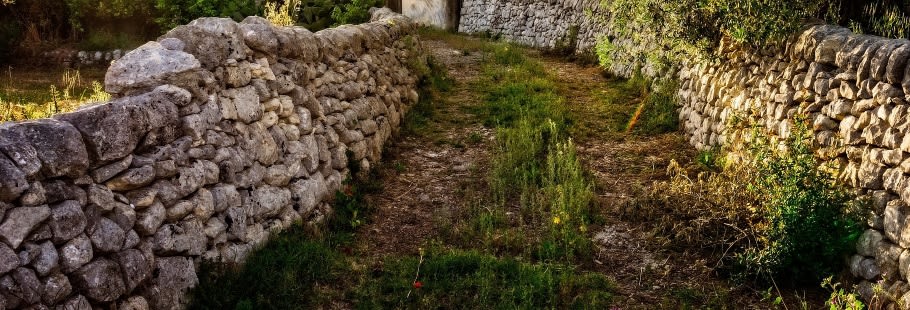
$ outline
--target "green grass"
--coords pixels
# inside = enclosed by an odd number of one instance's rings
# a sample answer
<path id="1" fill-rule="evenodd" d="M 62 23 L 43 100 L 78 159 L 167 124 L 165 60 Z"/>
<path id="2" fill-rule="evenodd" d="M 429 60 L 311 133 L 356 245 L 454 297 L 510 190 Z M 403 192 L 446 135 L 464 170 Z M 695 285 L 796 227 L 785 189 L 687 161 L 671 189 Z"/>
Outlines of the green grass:
<path id="1" fill-rule="evenodd" d="M 0 121 L 16 121 L 49 117 L 55 114 L 72 111 L 87 103 L 108 100 L 109 96 L 103 89 L 103 79 L 105 71 L 99 68 L 85 68 L 81 70 L 39 68 L 26 70 L 9 67 L 0 78 Z"/>
<path id="2" fill-rule="evenodd" d="M 387 256 L 378 261 L 351 253 L 354 231 L 368 219 L 371 208 L 361 193 L 378 189 L 373 179 L 359 180 L 339 192 L 334 203 L 335 213 L 326 226 L 319 229 L 294 228 L 280 234 L 251 256 L 245 265 L 229 267 L 207 264 L 202 268 L 200 285 L 193 291 L 192 309 L 300 309 L 344 307 L 363 309 L 391 308 L 526 309 L 568 308 L 579 309 L 599 309 L 609 307 L 616 290 L 612 280 L 602 274 L 584 271 L 585 262 L 590 262 L 591 247 L 586 228 L 592 189 L 582 172 L 566 129 L 571 123 L 552 79 L 537 61 L 526 57 L 521 50 L 505 44 L 479 45 L 470 40 L 458 39 L 468 52 L 486 52 L 483 82 L 472 85 L 484 99 L 479 108 L 473 110 L 478 120 L 496 128 L 493 165 L 488 180 L 497 193 L 495 197 L 482 198 L 446 229 L 454 231 L 417 256 Z M 436 110 L 443 101 L 436 101 L 454 86 L 433 61 L 425 69 L 420 101 L 407 115 L 404 125 L 409 134 L 429 135 L 446 116 Z M 472 145 L 485 142 L 478 133 L 465 138 Z M 521 217 L 517 222 L 510 213 L 516 206 Z M 407 169 L 399 164 L 397 171 Z M 423 285 L 415 288 L 415 280 Z"/>
<path id="3" fill-rule="evenodd" d="M 596 99 L 588 105 L 571 107 L 571 117 L 576 120 L 578 126 L 573 126 L 570 131 L 573 136 L 584 139 L 606 140 L 625 137 L 630 135 L 645 136 L 652 136 L 677 131 L 679 127 L 678 116 L 675 95 L 677 86 L 672 84 L 664 85 L 654 85 L 640 74 L 636 73 L 628 80 L 612 79 L 604 83 L 603 87 L 593 88 L 591 96 Z"/>
<path id="4" fill-rule="evenodd" d="M 192 293 L 192 301 L 188 309 L 305 309 L 315 307 L 320 300 L 317 295 L 316 286 L 320 283 L 330 283 L 344 280 L 345 273 L 349 272 L 342 254 L 337 251 L 338 245 L 328 241 L 315 239 L 301 226 L 295 226 L 269 241 L 268 246 L 254 253 L 242 267 L 221 265 L 210 263 L 203 264 L 199 272 L 200 283 Z"/>
<path id="5" fill-rule="evenodd" d="M 583 174 L 572 144 L 566 133 L 572 122 L 568 117 L 565 100 L 559 93 L 553 77 L 546 72 L 541 62 L 527 57 L 521 48 L 506 44 L 493 44 L 489 50 L 482 78 L 474 85 L 484 97 L 483 104 L 474 111 L 486 126 L 495 127 L 496 133 L 489 179 L 492 197 L 487 205 L 476 207 L 468 224 L 475 231 L 469 234 L 475 240 L 482 240 L 486 250 L 495 253 L 508 253 L 540 261 L 573 264 L 583 261 L 590 256 L 591 246 L 587 231 L 593 187 Z M 505 216 L 510 211 L 517 211 L 518 219 Z"/>
<path id="6" fill-rule="evenodd" d="M 615 288 L 611 281 L 601 274 L 581 272 L 565 265 L 555 264 L 529 263 L 510 258 L 499 258 L 476 251 L 455 251 L 426 255 L 421 263 L 420 258 L 406 258 L 389 263 L 364 286 L 358 292 L 358 309 L 438 308 L 471 309 L 537 309 L 560 308 L 601 309 L 610 304 Z M 422 284 L 421 288 L 414 288 L 415 278 Z"/>

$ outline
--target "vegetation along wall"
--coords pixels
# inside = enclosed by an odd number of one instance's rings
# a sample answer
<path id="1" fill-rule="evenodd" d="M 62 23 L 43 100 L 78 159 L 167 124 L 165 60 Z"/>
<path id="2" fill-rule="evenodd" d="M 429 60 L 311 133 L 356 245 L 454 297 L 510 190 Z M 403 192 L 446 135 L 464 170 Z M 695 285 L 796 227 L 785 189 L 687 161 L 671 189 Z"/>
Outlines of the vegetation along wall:
<path id="1" fill-rule="evenodd" d="M 349 164 L 369 168 L 409 107 L 417 101 L 415 67 L 425 60 L 413 33 L 416 26 L 405 17 L 383 8 L 372 13 L 372 22 L 354 26 L 347 25 L 313 33 L 301 27 L 274 27 L 262 18 L 250 17 L 239 23 L 223 18 L 202 18 L 169 31 L 157 41 L 146 43 L 114 63 L 107 72 L 104 86 L 114 99 L 49 119 L 0 124 L 0 308 L 57 307 L 68 309 L 114 308 L 125 309 L 175 309 L 184 301 L 184 292 L 197 282 L 195 268 L 202 259 L 237 263 L 274 233 L 298 221 L 317 221 L 330 212 L 327 202 L 349 174 Z"/>
<path id="2" fill-rule="evenodd" d="M 870 283 L 883 279 L 887 282 L 884 288 L 893 296 L 909 300 L 910 256 L 910 136 L 910 114 L 907 96 L 910 92 L 910 41 L 858 34 L 842 27 L 821 24 L 808 26 L 785 42 L 782 47 L 758 50 L 722 43 L 718 53 L 720 59 L 685 63 L 677 70 L 662 70 L 645 59 L 612 59 L 607 68 L 617 75 L 628 76 L 637 65 L 650 76 L 662 75 L 678 84 L 679 118 L 691 144 L 702 150 L 719 145 L 742 144 L 751 132 L 743 123 L 753 122 L 775 135 L 787 137 L 793 129 L 795 119 L 807 119 L 814 135 L 817 156 L 838 169 L 841 181 L 871 197 L 872 210 L 868 220 L 868 230 L 861 236 L 849 265 L 854 276 L 865 280 L 859 290 L 868 299 L 872 293 Z M 561 0 L 542 2 L 498 0 L 466 0 L 463 5 L 460 32 L 485 33 L 519 43 L 546 48 L 568 48 L 578 52 L 592 52 L 600 38 L 619 44 L 630 40 L 615 36 L 604 21 L 593 16 L 604 16 L 598 1 L 578 0 Z M 657 45 L 626 46 L 631 49 L 653 48 Z"/>

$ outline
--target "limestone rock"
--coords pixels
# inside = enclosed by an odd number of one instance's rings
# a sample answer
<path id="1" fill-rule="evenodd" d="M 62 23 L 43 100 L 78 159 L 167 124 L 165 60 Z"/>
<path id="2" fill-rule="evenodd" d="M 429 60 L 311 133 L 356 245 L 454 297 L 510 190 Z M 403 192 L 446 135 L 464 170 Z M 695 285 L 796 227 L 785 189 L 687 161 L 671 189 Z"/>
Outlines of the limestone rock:
<path id="1" fill-rule="evenodd" d="M 34 147 L 37 156 L 41 162 L 41 172 L 45 178 L 52 178 L 62 176 L 77 178 L 85 173 L 89 164 L 88 153 L 78 130 L 68 123 L 50 119 L 42 119 L 11 124 L 7 129 Z"/>
<path id="2" fill-rule="evenodd" d="M 23 240 L 42 222 L 50 216 L 50 208 L 46 206 L 38 207 L 21 207 L 12 209 L 7 212 L 6 218 L 0 226 L 0 239 L 14 249 L 19 247 Z"/>
<path id="3" fill-rule="evenodd" d="M 82 295 L 77 295 L 67 300 L 67 301 L 62 304 L 57 306 L 54 310 L 68 310 L 72 309 L 77 310 L 91 310 L 93 309 L 90 303 L 86 297 Z"/>
<path id="4" fill-rule="evenodd" d="M 9 130 L 7 126 L 0 126 L 0 154 L 4 154 L 23 172 L 30 177 L 35 176 L 41 169 L 42 164 L 38 156 L 36 149 L 24 138 L 20 132 Z"/>
<path id="5" fill-rule="evenodd" d="M 69 240 L 77 236 L 82 233 L 86 226 L 87 222 L 85 215 L 78 201 L 68 200 L 52 207 L 50 211 L 50 218 L 49 223 L 53 236 L 54 243 L 61 243 Z"/>
<path id="6" fill-rule="evenodd" d="M 106 181 L 118 174 L 129 168 L 133 158 L 132 155 L 128 155 L 121 160 L 115 162 L 99 168 L 97 168 L 91 172 L 91 174 L 95 182 L 101 183 Z"/>
<path id="7" fill-rule="evenodd" d="M 291 200 L 291 195 L 289 190 L 282 188 L 270 186 L 264 186 L 254 190 L 251 194 L 249 199 L 244 202 L 244 207 L 248 215 L 258 218 L 267 218 L 277 215 L 282 208 L 290 204 Z"/>
<path id="8" fill-rule="evenodd" d="M 115 252 L 121 250 L 125 239 L 126 233 L 117 223 L 112 220 L 102 216 L 98 221 L 89 227 L 86 231 L 96 251 L 101 252 Z"/>
<path id="9" fill-rule="evenodd" d="M 126 191 L 135 189 L 152 183 L 155 179 L 155 172 L 153 166 L 142 166 L 144 167 L 131 169 L 120 175 L 110 180 L 106 183 L 107 187 L 115 191 Z"/>
<path id="10" fill-rule="evenodd" d="M 70 272 L 80 268 L 87 263 L 92 260 L 94 254 L 91 241 L 86 235 L 80 235 L 70 241 L 60 248 L 59 253 L 60 261 L 63 268 L 64 272 Z"/>
<path id="11" fill-rule="evenodd" d="M 200 62 L 192 55 L 181 51 L 169 50 L 157 42 L 152 41 L 142 45 L 112 64 L 105 76 L 105 90 L 110 93 L 117 94 L 128 93 L 133 90 L 149 89 L 164 84 L 173 84 L 174 79 L 187 79 L 201 67 Z"/>
<path id="12" fill-rule="evenodd" d="M 118 309 L 125 310 L 149 310 L 150 306 L 144 297 L 140 296 L 133 296 L 120 303 Z"/>
<path id="13" fill-rule="evenodd" d="M 215 187 L 210 190 L 214 204 L 214 208 L 216 212 L 223 212 L 230 207 L 237 207 L 241 206 L 241 199 L 239 193 L 234 185 L 227 184 L 229 185 L 224 185 Z"/>
<path id="14" fill-rule="evenodd" d="M 873 229 L 869 229 L 864 232 L 861 236 L 857 242 L 856 248 L 859 255 L 869 256 L 873 256 L 876 254 L 876 250 L 883 237 L 881 233 Z"/>
<path id="15" fill-rule="evenodd" d="M 125 293 L 126 287 L 121 276 L 121 271 L 119 265 L 113 261 L 103 258 L 98 258 L 75 272 L 72 277 L 73 285 L 89 298 L 99 302 L 107 302 L 114 301 Z"/>
<path id="16" fill-rule="evenodd" d="M 0 274 L 5 274 L 10 271 L 20 266 L 20 261 L 18 257 L 14 251 L 4 244 L 0 244 Z"/>
<path id="17" fill-rule="evenodd" d="M 205 252 L 207 239 L 205 238 L 203 224 L 193 217 L 176 224 L 167 224 L 158 229 L 154 236 L 154 245 L 155 253 L 161 255 L 200 255 Z"/>
<path id="18" fill-rule="evenodd" d="M 21 267 L 12 271 L 10 274 L 15 283 L 17 294 L 14 295 L 29 304 L 37 303 L 41 301 L 42 291 L 42 284 L 33 270 Z"/>
<path id="19" fill-rule="evenodd" d="M 184 50 L 197 58 L 203 67 L 211 70 L 223 64 L 230 59 L 237 60 L 246 58 L 247 49 L 239 24 L 228 18 L 205 17 L 193 21 L 186 25 L 177 27 L 167 32 L 162 38 L 176 38 L 186 43 Z"/>
<path id="20" fill-rule="evenodd" d="M 162 257 L 157 259 L 156 258 L 153 276 L 143 294 L 153 309 L 175 309 L 180 307 L 187 302 L 184 293 L 187 289 L 194 287 L 198 284 L 198 280 L 193 262 L 189 258 L 181 257 Z"/>
<path id="21" fill-rule="evenodd" d="M 51 242 L 47 241 L 37 246 L 36 251 L 36 256 L 31 264 L 38 275 L 45 276 L 58 269 L 59 267 L 59 258 L 58 251 Z"/>
<path id="22" fill-rule="evenodd" d="M 0 201 L 6 201 L 10 202 L 15 200 L 29 188 L 29 184 L 26 178 L 28 176 L 18 168 L 9 160 L 0 153 Z"/>
<path id="23" fill-rule="evenodd" d="M 72 287 L 68 278 L 60 272 L 44 278 L 42 289 L 43 293 L 41 298 L 44 303 L 50 305 L 54 305 L 60 302 L 72 292 Z"/>
<path id="24" fill-rule="evenodd" d="M 157 202 L 144 210 L 138 212 L 137 219 L 135 226 L 135 230 L 142 236 L 146 236 L 155 234 L 166 218 L 166 208 L 159 202 Z"/>
<path id="25" fill-rule="evenodd" d="M 151 276 L 152 270 L 152 263 L 140 250 L 134 249 L 129 249 L 114 255 L 113 258 L 119 265 L 123 274 L 123 278 L 126 288 L 126 292 L 130 292 Z"/>

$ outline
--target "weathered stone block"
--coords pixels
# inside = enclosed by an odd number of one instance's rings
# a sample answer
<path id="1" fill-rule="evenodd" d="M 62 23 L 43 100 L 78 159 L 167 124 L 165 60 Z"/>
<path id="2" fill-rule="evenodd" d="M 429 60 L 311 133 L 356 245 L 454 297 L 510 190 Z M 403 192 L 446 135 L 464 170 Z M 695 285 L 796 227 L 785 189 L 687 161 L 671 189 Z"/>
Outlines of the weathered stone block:
<path id="1" fill-rule="evenodd" d="M 46 206 L 38 207 L 20 207 L 9 210 L 6 214 L 6 218 L 0 226 L 0 239 L 14 249 L 18 248 L 22 241 L 41 223 L 50 216 L 50 208 Z"/>

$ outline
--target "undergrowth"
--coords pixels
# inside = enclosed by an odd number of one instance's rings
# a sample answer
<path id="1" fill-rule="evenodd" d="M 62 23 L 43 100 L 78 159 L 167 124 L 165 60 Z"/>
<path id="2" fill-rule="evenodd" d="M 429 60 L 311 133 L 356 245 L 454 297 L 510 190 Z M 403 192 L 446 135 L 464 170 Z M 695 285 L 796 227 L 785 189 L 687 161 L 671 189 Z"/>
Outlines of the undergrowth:
<path id="1" fill-rule="evenodd" d="M 511 253 L 547 262 L 577 263 L 590 256 L 592 250 L 587 230 L 593 186 L 584 177 L 571 140 L 567 138 L 567 127 L 571 125 L 562 97 L 557 94 L 555 84 L 540 62 L 528 58 L 516 47 L 505 44 L 496 44 L 490 51 L 482 80 L 475 84 L 485 96 L 483 104 L 476 112 L 487 126 L 496 127 L 496 137 L 489 180 L 493 200 L 488 206 L 478 206 L 472 221 L 474 233 L 468 238 L 481 238 L 485 247 L 495 252 Z"/>
<path id="2" fill-rule="evenodd" d="M 720 163 L 720 169 L 704 171 L 696 175 L 674 163 L 668 167 L 669 181 L 657 183 L 640 198 L 630 204 L 625 215 L 633 219 L 654 223 L 655 235 L 665 236 L 665 243 L 674 247 L 701 246 L 713 252 L 718 261 L 718 268 L 738 279 L 768 285 L 818 285 L 824 278 L 842 271 L 844 259 L 852 250 L 861 230 L 857 214 L 862 202 L 837 183 L 835 177 L 819 167 L 812 150 L 811 133 L 804 120 L 795 120 L 794 130 L 788 138 L 778 141 L 755 129 L 743 161 L 725 163 L 716 159 L 717 153 L 704 153 L 699 161 L 710 167 Z"/>
<path id="3" fill-rule="evenodd" d="M 539 309 L 572 308 L 602 309 L 611 304 L 614 285 L 602 275 L 579 271 L 569 266 L 558 264 L 533 264 L 510 258 L 500 258 L 474 250 L 443 250 L 438 253 L 430 252 L 425 257 L 400 259 L 385 265 L 363 289 L 357 292 L 360 308 L 369 309 L 432 308 L 475 309 Z M 420 273 L 415 283 L 414 275 L 419 266 Z"/>
<path id="4" fill-rule="evenodd" d="M 0 94 L 0 122 L 47 118 L 56 114 L 74 111 L 84 105 L 97 102 L 102 102 L 110 100 L 110 94 L 105 92 L 102 84 L 96 81 L 86 82 L 82 77 L 79 70 L 66 70 L 61 73 L 59 81 L 46 85 L 35 86 L 29 85 L 19 85 L 13 86 L 13 73 L 9 72 L 10 80 Z"/>

